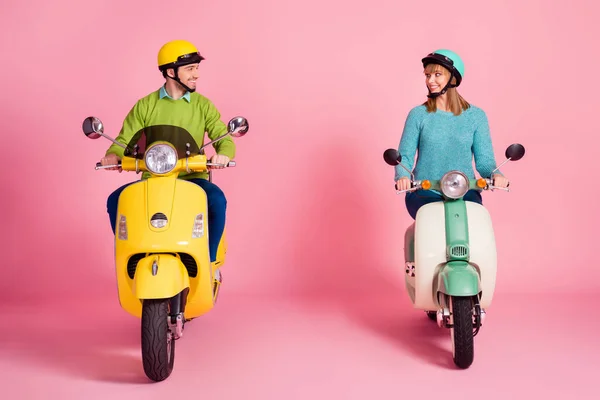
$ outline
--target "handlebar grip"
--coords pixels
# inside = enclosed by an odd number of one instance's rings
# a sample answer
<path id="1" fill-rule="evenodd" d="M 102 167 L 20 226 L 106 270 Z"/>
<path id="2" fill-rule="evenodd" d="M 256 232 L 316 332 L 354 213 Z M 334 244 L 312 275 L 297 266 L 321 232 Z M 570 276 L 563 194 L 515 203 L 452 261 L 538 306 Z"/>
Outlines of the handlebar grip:
<path id="1" fill-rule="evenodd" d="M 236 162 L 234 161 L 230 161 L 227 165 L 227 167 L 234 167 L 236 166 Z"/>
<path id="2" fill-rule="evenodd" d="M 97 162 L 96 164 L 96 168 L 98 168 L 102 166 L 101 162 Z"/>

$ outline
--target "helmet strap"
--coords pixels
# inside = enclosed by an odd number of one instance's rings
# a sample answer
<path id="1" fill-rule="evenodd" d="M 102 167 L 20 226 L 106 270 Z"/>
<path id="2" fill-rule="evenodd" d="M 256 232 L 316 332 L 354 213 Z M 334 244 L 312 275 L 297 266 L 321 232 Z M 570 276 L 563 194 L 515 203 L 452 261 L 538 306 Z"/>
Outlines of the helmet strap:
<path id="1" fill-rule="evenodd" d="M 177 82 L 185 89 L 189 92 L 192 93 L 196 90 L 191 88 L 190 88 L 183 84 L 178 75 L 178 71 L 179 67 L 178 66 L 173 68 L 174 72 L 174 77 L 171 77 L 165 72 L 166 77 L 171 79 Z"/>
<path id="2" fill-rule="evenodd" d="M 432 93 L 428 87 L 428 91 L 430 93 L 426 96 L 429 97 L 427 98 L 434 99 L 446 93 L 448 89 L 455 87 L 457 86 L 452 84 L 451 84 L 454 74 L 451 70 L 450 74 L 450 78 L 448 82 L 443 89 L 439 92 Z"/>

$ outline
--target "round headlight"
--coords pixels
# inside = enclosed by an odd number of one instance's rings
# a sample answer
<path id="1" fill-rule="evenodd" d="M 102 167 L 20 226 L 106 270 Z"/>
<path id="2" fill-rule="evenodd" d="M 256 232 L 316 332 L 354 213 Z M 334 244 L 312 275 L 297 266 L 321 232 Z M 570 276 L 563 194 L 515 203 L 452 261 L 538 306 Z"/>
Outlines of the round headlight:
<path id="1" fill-rule="evenodd" d="M 458 171 L 452 171 L 445 174 L 442 178 L 440 183 L 442 193 L 447 197 L 453 199 L 457 199 L 462 197 L 466 194 L 469 189 L 469 180 L 467 176 L 463 173 Z"/>
<path id="2" fill-rule="evenodd" d="M 156 174 L 163 174 L 168 173 L 174 169 L 178 160 L 176 151 L 172 146 L 165 144 L 152 145 L 146 152 L 145 157 L 145 164 L 149 171 Z"/>

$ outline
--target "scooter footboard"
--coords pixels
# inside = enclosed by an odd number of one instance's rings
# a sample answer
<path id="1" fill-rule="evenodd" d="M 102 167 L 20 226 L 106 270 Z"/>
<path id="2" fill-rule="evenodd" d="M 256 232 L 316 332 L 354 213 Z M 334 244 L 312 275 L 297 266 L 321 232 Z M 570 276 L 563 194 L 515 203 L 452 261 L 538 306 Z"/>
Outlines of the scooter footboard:
<path id="1" fill-rule="evenodd" d="M 146 257 L 138 262 L 133 282 L 133 292 L 136 298 L 141 299 L 154 299 L 171 298 L 186 288 L 190 288 L 190 282 L 188 273 L 186 268 L 179 258 L 170 254 L 155 254 Z"/>

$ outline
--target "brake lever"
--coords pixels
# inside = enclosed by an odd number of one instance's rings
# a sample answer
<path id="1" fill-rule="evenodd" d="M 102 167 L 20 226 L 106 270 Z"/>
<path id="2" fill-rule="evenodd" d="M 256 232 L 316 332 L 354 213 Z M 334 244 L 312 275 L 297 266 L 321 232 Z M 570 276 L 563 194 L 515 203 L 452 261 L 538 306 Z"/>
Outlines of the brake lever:
<path id="1" fill-rule="evenodd" d="M 212 166 L 229 167 L 234 167 L 236 166 L 236 162 L 234 161 L 230 161 L 226 166 L 225 164 L 213 163 L 207 162 L 206 165 L 208 166 Z"/>
<path id="2" fill-rule="evenodd" d="M 415 186 L 405 190 L 400 191 L 397 187 L 397 183 L 395 183 L 396 194 L 398 195 L 403 193 L 416 191 L 417 190 L 419 189 L 419 186 Z"/>
<path id="3" fill-rule="evenodd" d="M 111 168 L 117 168 L 121 167 L 121 164 L 113 165 L 105 165 L 103 166 L 99 161 L 97 164 L 96 162 L 95 170 Z"/>
<path id="4" fill-rule="evenodd" d="M 508 188 L 496 187 L 492 185 L 488 185 L 490 191 L 491 189 L 491 191 L 498 190 L 503 190 L 507 192 L 510 192 L 510 189 L 507 187 Z"/>

